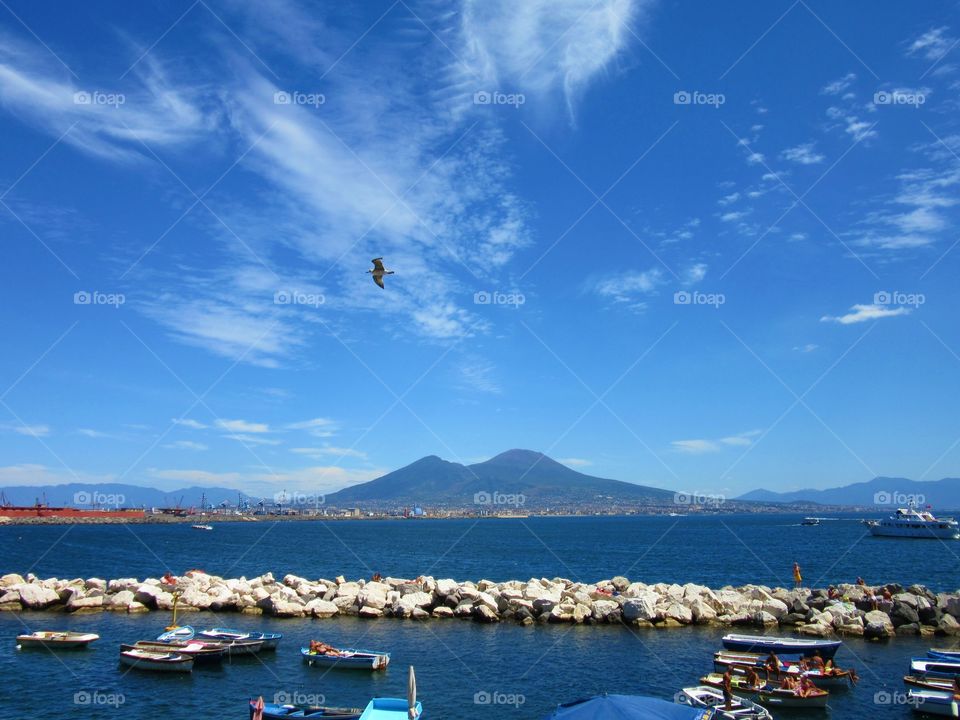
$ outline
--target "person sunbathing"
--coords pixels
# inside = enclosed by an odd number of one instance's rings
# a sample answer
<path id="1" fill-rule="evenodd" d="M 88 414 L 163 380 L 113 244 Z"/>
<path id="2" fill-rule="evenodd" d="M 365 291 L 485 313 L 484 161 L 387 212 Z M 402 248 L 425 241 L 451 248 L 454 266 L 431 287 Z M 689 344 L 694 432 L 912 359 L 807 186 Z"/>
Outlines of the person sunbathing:
<path id="1" fill-rule="evenodd" d="M 800 679 L 796 692 L 799 697 L 809 697 L 815 694 L 817 690 L 814 684 L 808 677 L 805 676 Z"/>

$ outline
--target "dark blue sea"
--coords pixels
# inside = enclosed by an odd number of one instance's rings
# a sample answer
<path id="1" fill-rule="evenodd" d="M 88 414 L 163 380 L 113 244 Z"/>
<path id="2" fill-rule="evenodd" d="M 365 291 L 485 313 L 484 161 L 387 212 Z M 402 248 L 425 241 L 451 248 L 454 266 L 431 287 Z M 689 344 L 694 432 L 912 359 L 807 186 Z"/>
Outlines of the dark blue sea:
<path id="1" fill-rule="evenodd" d="M 372 695 L 404 695 L 407 665 L 414 665 L 427 718 L 542 718 L 559 703 L 604 692 L 647 694 L 667 698 L 708 671 L 723 630 L 711 628 L 640 630 L 615 627 L 480 625 L 466 621 L 279 620 L 247 616 L 198 614 L 185 622 L 223 624 L 285 633 L 277 653 L 237 659 L 219 669 L 197 667 L 190 676 L 176 677 L 123 669 L 116 664 L 119 643 L 154 637 L 170 619 L 157 613 L 131 616 L 109 613 L 82 616 L 0 613 L 0 717 L 157 718 L 246 718 L 249 696 L 363 707 Z M 850 581 L 920 583 L 940 591 L 960 588 L 960 543 L 871 538 L 856 516 L 825 521 L 818 527 L 801 527 L 799 516 L 689 516 L 685 517 L 553 518 L 458 520 L 222 523 L 206 534 L 182 525 L 0 527 L 0 572 L 32 572 L 42 577 L 146 577 L 198 568 L 223 576 L 293 573 L 309 577 L 418 576 L 500 580 L 558 576 L 591 582 L 618 574 L 646 582 L 694 582 L 716 587 L 749 583 L 789 585 L 792 562 L 800 562 L 807 586 Z M 830 716 L 837 718 L 908 718 L 910 707 L 898 703 L 910 656 L 923 654 L 929 644 L 913 638 L 898 638 L 882 645 L 848 639 L 837 662 L 857 666 L 863 682 L 854 690 L 832 696 Z M 337 645 L 384 649 L 393 653 L 387 673 L 372 675 L 310 668 L 301 662 L 297 648 L 313 637 Z M 25 630 L 57 628 L 98 632 L 103 638 L 84 653 L 15 650 L 14 636 Z"/>

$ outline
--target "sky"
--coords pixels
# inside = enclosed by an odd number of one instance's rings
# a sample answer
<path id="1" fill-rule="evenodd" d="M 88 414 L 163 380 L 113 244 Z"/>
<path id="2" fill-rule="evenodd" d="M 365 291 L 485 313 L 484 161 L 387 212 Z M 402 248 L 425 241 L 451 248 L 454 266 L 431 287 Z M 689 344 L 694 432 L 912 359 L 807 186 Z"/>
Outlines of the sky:
<path id="1" fill-rule="evenodd" d="M 428 454 L 470 464 L 514 447 L 540 451 L 586 473 L 677 490 L 737 494 L 756 488 L 832 487 L 882 475 L 927 480 L 960 476 L 960 328 L 957 323 L 960 7 L 955 1 L 920 4 L 770 0 L 729 5 L 645 0 L 374 0 L 353 3 L 160 0 L 73 5 L 40 0 L 3 0 L 0 4 L 0 312 L 0 486 L 111 481 L 171 489 L 198 484 L 258 491 L 327 492 L 379 476 Z M 381 255 L 391 274 L 380 290 L 366 272 Z"/>

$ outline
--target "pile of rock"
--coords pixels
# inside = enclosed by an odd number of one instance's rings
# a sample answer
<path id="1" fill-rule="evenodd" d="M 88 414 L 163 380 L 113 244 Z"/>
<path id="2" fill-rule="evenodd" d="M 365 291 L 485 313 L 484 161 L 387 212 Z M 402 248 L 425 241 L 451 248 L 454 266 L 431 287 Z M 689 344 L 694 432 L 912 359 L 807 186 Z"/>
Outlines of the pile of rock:
<path id="1" fill-rule="evenodd" d="M 32 575 L 7 574 L 0 578 L 0 610 L 122 611 L 126 612 L 171 611 L 177 593 L 179 611 L 239 612 L 280 617 L 328 617 L 347 615 L 369 618 L 459 618 L 485 622 L 513 621 L 521 623 L 619 623 L 645 627 L 676 627 L 689 624 L 787 628 L 802 635 L 825 636 L 836 634 L 882 639 L 898 634 L 927 635 L 960 635 L 960 592 L 935 594 L 921 585 L 872 587 L 840 584 L 831 594 L 824 590 L 792 590 L 755 585 L 715 590 L 695 584 L 647 584 L 618 577 L 589 584 L 558 578 L 499 582 L 484 580 L 478 582 L 420 577 L 415 580 L 392 578 L 375 581 L 348 581 L 344 578 L 313 580 L 290 574 L 277 581 L 271 572 L 255 578 L 226 579 L 194 570 L 171 585 L 159 579 L 40 579 Z"/>

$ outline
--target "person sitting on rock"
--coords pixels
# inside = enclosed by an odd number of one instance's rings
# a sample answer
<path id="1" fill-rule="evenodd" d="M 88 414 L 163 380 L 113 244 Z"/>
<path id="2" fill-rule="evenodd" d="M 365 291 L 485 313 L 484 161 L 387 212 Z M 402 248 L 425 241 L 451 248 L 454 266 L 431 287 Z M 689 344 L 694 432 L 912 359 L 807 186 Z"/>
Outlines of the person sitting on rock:
<path id="1" fill-rule="evenodd" d="M 856 580 L 856 585 L 859 586 L 863 587 L 865 586 L 865 582 L 863 578 L 858 576 Z"/>

